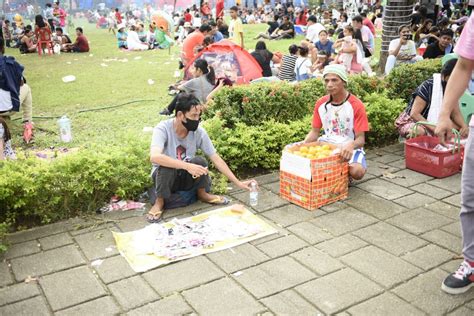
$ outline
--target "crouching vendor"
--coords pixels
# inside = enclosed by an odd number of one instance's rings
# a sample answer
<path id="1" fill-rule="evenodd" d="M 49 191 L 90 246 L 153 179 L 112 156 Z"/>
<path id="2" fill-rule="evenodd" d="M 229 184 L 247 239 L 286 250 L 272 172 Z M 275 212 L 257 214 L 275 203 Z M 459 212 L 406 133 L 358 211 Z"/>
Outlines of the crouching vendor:
<path id="1" fill-rule="evenodd" d="M 446 86 L 450 76 L 458 59 L 451 59 L 444 64 L 440 74 L 435 74 L 420 85 L 416 89 L 413 93 L 411 99 L 406 108 L 399 116 L 395 122 L 395 125 L 399 133 L 402 138 L 410 138 L 414 136 L 434 136 L 435 126 L 418 124 L 417 130 L 413 130 L 417 122 L 428 122 L 433 124 L 437 123 Z M 467 137 L 468 131 L 468 127 L 463 118 L 458 107 L 451 117 L 453 122 L 452 127 L 460 131 L 462 137 Z"/>
<path id="2" fill-rule="evenodd" d="M 152 139 L 150 153 L 150 159 L 153 165 L 152 174 L 154 185 L 151 196 L 151 200 L 155 200 L 152 207 L 146 216 L 147 220 L 152 223 L 160 221 L 165 208 L 167 209 L 186 206 L 199 200 L 211 204 L 228 204 L 229 200 L 224 197 L 210 194 L 211 184 L 208 167 L 208 163 L 204 157 L 196 156 L 196 152 L 200 150 L 212 161 L 215 167 L 239 188 L 249 190 L 251 182 L 256 180 L 239 181 L 224 161 L 217 153 L 205 129 L 199 126 L 202 107 L 199 100 L 190 94 L 184 93 L 178 97 L 175 110 L 175 118 L 160 122 L 154 129 Z"/>
<path id="3" fill-rule="evenodd" d="M 324 96 L 317 101 L 314 110 L 312 128 L 304 142 L 306 143 L 318 140 L 324 142 L 332 143 L 340 146 L 341 156 L 349 162 L 349 172 L 350 178 L 357 180 L 362 179 L 365 174 L 367 167 L 365 156 L 363 149 L 365 142 L 365 132 L 369 131 L 368 119 L 366 113 L 363 103 L 355 96 L 350 93 L 347 89 L 348 76 L 344 65 L 329 65 L 324 68 L 323 75 L 323 79 L 328 95 Z M 320 137 L 321 128 L 324 132 L 324 135 Z"/>

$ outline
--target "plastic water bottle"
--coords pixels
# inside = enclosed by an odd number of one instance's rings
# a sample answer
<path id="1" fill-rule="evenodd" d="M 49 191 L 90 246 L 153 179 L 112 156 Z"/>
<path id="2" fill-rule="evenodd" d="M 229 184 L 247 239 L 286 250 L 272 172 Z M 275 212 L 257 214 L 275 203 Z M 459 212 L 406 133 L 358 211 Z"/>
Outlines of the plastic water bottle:
<path id="1" fill-rule="evenodd" d="M 59 44 L 55 44 L 53 48 L 54 55 L 55 54 L 60 54 L 61 52 L 61 46 Z"/>
<path id="2" fill-rule="evenodd" d="M 251 182 L 250 188 L 250 192 L 249 197 L 250 206 L 254 207 L 258 205 L 258 190 L 256 182 Z"/>
<path id="3" fill-rule="evenodd" d="M 60 137 L 61 141 L 66 142 L 71 142 L 72 140 L 72 136 L 71 123 L 70 119 L 66 116 L 62 116 L 57 122 L 59 126 Z"/>

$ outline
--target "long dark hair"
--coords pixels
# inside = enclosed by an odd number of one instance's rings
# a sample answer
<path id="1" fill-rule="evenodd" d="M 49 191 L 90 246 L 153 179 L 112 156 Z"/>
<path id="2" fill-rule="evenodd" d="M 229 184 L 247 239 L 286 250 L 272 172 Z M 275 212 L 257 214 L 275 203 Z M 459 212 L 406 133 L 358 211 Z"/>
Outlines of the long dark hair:
<path id="1" fill-rule="evenodd" d="M 44 19 L 42 15 L 36 15 L 35 18 L 35 24 L 40 28 L 42 28 L 46 26 L 45 21 L 44 23 Z"/>
<path id="2" fill-rule="evenodd" d="M 213 67 L 208 65 L 207 61 L 204 59 L 199 59 L 194 62 L 194 67 L 200 69 L 205 76 L 209 83 L 213 85 L 215 84 L 215 73 Z"/>
<path id="3" fill-rule="evenodd" d="M 255 52 L 261 55 L 265 60 L 269 60 L 270 59 L 270 55 L 268 50 L 267 49 L 266 45 L 264 41 L 258 41 L 256 44 L 255 48 Z"/>
<path id="4" fill-rule="evenodd" d="M 4 130 L 4 142 L 10 141 L 11 137 L 10 131 L 6 122 L 1 116 L 0 118 L 0 125 L 2 125 Z"/>

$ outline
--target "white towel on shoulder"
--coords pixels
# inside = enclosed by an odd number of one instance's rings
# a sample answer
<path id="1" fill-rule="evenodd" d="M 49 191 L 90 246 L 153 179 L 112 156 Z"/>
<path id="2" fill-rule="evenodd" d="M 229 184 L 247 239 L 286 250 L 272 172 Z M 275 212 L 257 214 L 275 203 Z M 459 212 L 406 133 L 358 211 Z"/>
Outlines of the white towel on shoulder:
<path id="1" fill-rule="evenodd" d="M 437 73 L 433 74 L 433 87 L 431 99 L 431 102 L 427 120 L 432 123 L 437 124 L 440 112 L 443 99 L 443 91 L 441 81 L 441 74 Z"/>

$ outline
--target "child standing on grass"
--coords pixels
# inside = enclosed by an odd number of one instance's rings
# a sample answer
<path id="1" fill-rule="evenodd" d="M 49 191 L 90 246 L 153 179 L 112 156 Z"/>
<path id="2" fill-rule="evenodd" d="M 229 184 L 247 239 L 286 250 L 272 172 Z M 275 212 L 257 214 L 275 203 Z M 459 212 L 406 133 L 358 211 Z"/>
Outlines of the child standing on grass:
<path id="1" fill-rule="evenodd" d="M 229 27 L 229 39 L 230 39 L 235 43 L 243 48 L 244 48 L 244 44 L 243 29 L 242 21 L 239 16 L 238 6 L 234 6 L 230 8 L 230 12 L 231 20 Z"/>

